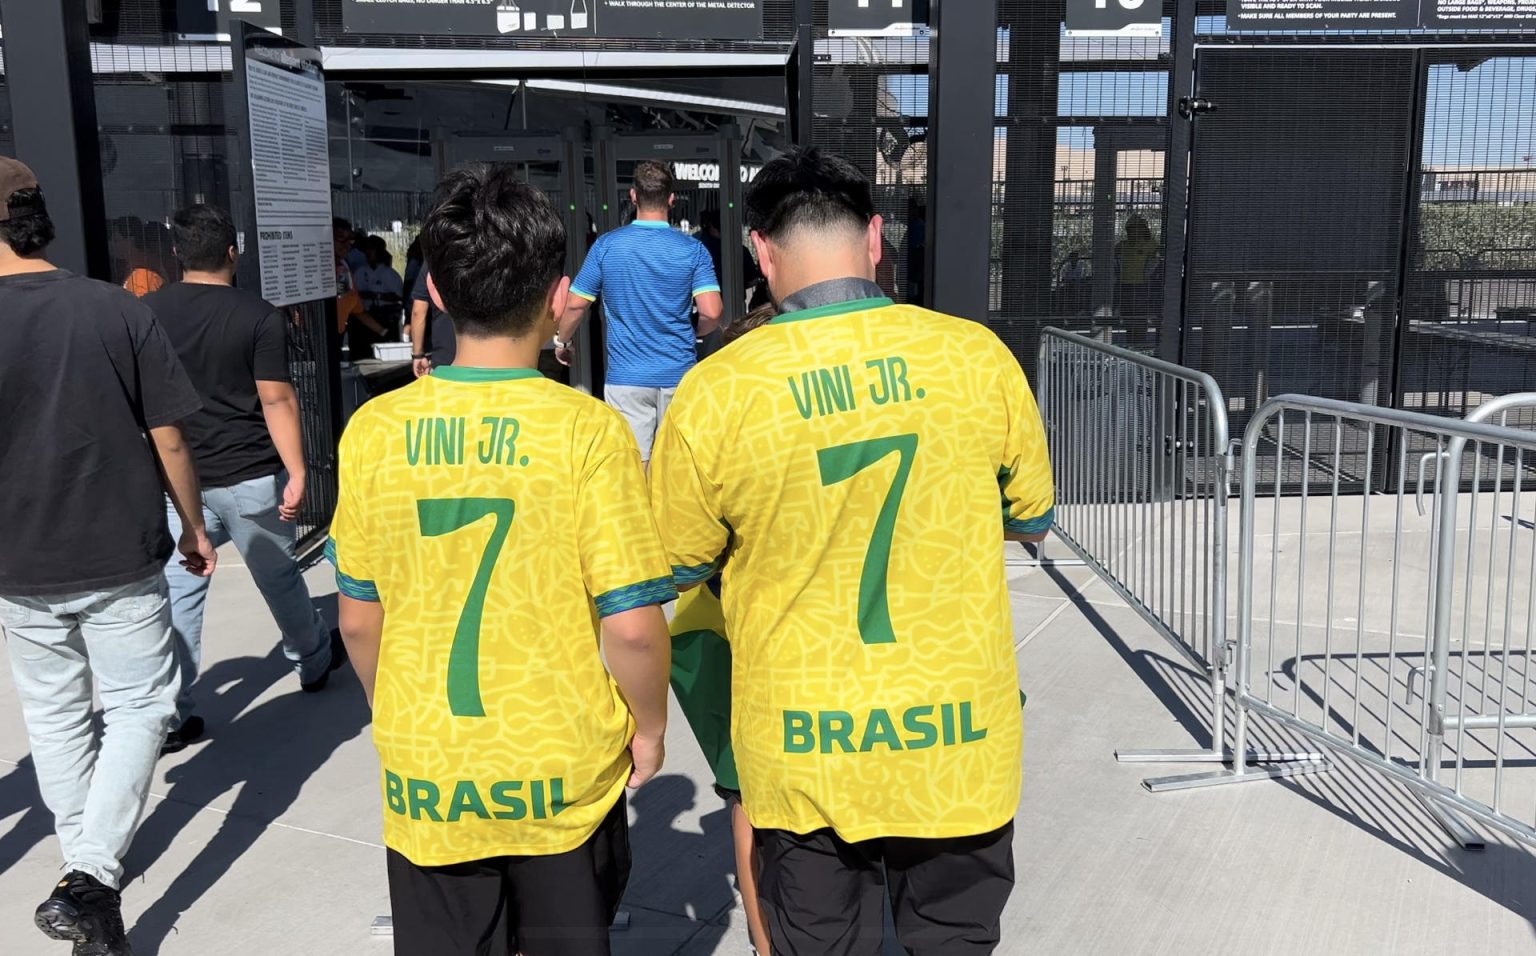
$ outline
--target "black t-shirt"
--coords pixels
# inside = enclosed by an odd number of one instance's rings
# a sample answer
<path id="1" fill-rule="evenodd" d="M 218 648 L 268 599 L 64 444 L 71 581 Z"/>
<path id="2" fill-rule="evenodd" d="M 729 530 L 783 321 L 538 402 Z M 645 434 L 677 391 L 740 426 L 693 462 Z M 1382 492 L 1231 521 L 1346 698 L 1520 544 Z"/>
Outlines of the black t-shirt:
<path id="1" fill-rule="evenodd" d="M 200 408 L 199 398 L 150 309 L 121 288 L 58 270 L 0 277 L 0 331 L 6 344 L 0 351 L 0 523 L 6 540 L 0 550 L 0 594 L 11 596 L 55 595 L 117 588 L 158 574 L 174 549 L 167 527 L 164 491 L 146 429 L 177 423 Z"/>
<path id="2" fill-rule="evenodd" d="M 276 474 L 283 465 L 268 431 L 256 385 L 257 381 L 290 382 L 287 358 L 287 327 L 282 313 L 256 295 L 227 286 L 176 282 L 143 298 L 172 342 L 203 403 L 203 409 L 182 423 L 204 487 L 221 488 Z"/>
<path id="3" fill-rule="evenodd" d="M 424 348 L 430 356 L 434 366 L 452 365 L 456 355 L 456 333 L 449 315 L 438 309 L 431 299 L 427 284 L 428 270 L 421 268 L 411 291 L 411 300 L 428 303 L 428 324 Z"/>

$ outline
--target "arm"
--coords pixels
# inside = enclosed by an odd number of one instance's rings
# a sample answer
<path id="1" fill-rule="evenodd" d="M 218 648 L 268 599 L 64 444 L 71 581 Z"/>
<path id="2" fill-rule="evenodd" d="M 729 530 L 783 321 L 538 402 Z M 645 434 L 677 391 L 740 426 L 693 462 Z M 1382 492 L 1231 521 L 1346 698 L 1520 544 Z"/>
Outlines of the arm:
<path id="1" fill-rule="evenodd" d="M 428 302 L 413 299 L 410 318 L 410 337 L 412 349 L 413 370 L 417 378 L 430 373 L 431 363 L 425 352 L 425 338 L 429 309 Z"/>
<path id="2" fill-rule="evenodd" d="M 637 788 L 654 776 L 663 763 L 671 647 L 664 614 L 658 605 L 648 605 L 605 617 L 602 622 L 603 648 L 608 667 L 637 723 L 631 747 L 634 768 L 628 782 L 628 787 Z"/>
<path id="3" fill-rule="evenodd" d="M 199 485 L 192 456 L 178 425 L 166 425 L 149 429 L 165 487 L 181 521 L 182 533 L 177 547 L 183 556 L 182 564 L 196 575 L 206 577 L 212 574 L 216 563 L 216 553 L 206 534 Z"/>
<path id="4" fill-rule="evenodd" d="M 380 602 L 355 599 L 342 594 L 338 596 L 338 625 L 352 665 L 364 689 L 368 704 L 372 708 L 380 644 L 384 619 L 384 609 Z"/>
<path id="5" fill-rule="evenodd" d="M 724 312 L 722 295 L 719 291 L 701 293 L 695 296 L 695 301 L 699 314 L 699 321 L 696 331 L 697 336 L 703 337 L 718 329 Z"/>
<path id="6" fill-rule="evenodd" d="M 557 335 L 561 342 L 572 343 L 573 337 L 586 317 L 592 305 L 592 300 L 586 298 L 580 293 L 575 293 L 569 296 L 567 308 L 557 323 Z M 569 365 L 573 357 L 574 348 L 557 349 L 557 357 L 564 365 Z"/>
<path id="7" fill-rule="evenodd" d="M 298 404 L 295 391 L 287 381 L 257 381 L 256 385 L 268 431 L 289 477 L 279 509 L 280 518 L 286 521 L 294 521 L 304 495 L 306 480 L 306 467 L 303 455 L 302 435 Z"/>

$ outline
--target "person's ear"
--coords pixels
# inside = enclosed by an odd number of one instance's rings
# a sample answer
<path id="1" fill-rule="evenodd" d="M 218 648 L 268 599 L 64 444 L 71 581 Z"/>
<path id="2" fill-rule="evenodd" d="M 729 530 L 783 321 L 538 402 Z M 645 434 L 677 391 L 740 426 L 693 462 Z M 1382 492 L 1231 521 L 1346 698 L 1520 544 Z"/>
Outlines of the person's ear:
<path id="1" fill-rule="evenodd" d="M 629 191 L 629 197 L 632 204 L 638 208 L 638 194 L 636 189 L 632 188 Z"/>
<path id="2" fill-rule="evenodd" d="M 758 262 L 758 266 L 764 277 L 769 283 L 771 290 L 776 269 L 773 253 L 773 247 L 760 233 L 754 230 L 750 234 L 750 239 Z"/>
<path id="3" fill-rule="evenodd" d="M 233 245 L 227 248 L 227 255 L 228 261 L 232 266 L 236 264 L 238 260 L 239 251 L 237 245 Z"/>
<path id="4" fill-rule="evenodd" d="M 669 194 L 668 199 L 668 208 L 670 208 L 674 205 L 675 201 L 675 194 Z"/>
<path id="5" fill-rule="evenodd" d="M 434 306 L 440 311 L 446 312 L 448 311 L 444 306 L 432 275 L 428 272 L 427 279 L 427 284 L 429 295 Z"/>
<path id="6" fill-rule="evenodd" d="M 872 265 L 878 267 L 883 257 L 883 217 L 877 214 L 870 221 L 867 238 Z"/>
<path id="7" fill-rule="evenodd" d="M 551 285 L 549 292 L 548 306 L 550 318 L 558 332 L 559 321 L 569 305 L 571 280 L 569 276 L 561 276 L 556 282 Z"/>

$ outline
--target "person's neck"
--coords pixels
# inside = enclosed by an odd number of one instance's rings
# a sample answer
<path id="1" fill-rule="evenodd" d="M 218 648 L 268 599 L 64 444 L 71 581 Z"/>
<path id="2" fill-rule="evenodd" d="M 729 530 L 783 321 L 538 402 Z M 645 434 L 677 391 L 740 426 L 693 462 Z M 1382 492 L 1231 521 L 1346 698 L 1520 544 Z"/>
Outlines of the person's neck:
<path id="1" fill-rule="evenodd" d="M 461 367 L 506 369 L 521 368 L 537 368 L 543 343 L 549 336 L 535 333 L 530 333 L 517 338 L 503 337 L 483 337 L 467 335 L 461 332 L 457 337 L 456 352 L 453 365 Z"/>
<path id="2" fill-rule="evenodd" d="M 668 210 L 664 208 L 656 209 L 651 209 L 641 208 L 637 210 L 636 221 L 664 222 L 668 221 Z"/>
<path id="3" fill-rule="evenodd" d="M 0 246 L 0 276 L 31 274 L 53 271 L 57 268 L 41 256 L 20 256 L 16 255 L 4 246 Z"/>
<path id="4" fill-rule="evenodd" d="M 182 282 L 190 284 L 199 284 L 229 286 L 233 286 L 233 273 L 226 271 L 210 271 L 186 270 L 182 277 Z"/>

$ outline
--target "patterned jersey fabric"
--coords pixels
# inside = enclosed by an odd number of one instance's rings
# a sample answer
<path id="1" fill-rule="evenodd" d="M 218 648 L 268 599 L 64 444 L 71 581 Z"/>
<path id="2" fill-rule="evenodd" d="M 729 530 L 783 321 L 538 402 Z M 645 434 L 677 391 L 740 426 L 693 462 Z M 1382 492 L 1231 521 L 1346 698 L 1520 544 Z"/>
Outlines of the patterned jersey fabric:
<path id="1" fill-rule="evenodd" d="M 878 299 L 863 299 L 783 315 L 704 362 L 685 378 L 660 432 L 652 464 L 652 502 L 679 584 L 703 581 L 723 564 L 725 613 L 733 660 L 733 739 L 747 813 L 755 826 L 805 833 L 830 826 L 849 842 L 885 836 L 936 838 L 986 833 L 1012 820 L 1019 797 L 1022 724 L 1004 567 L 1004 531 L 1045 531 L 1052 521 L 1053 493 L 1043 426 L 1020 365 L 995 335 L 980 324 Z"/>
<path id="2" fill-rule="evenodd" d="M 559 854 L 583 843 L 617 801 L 631 768 L 627 748 L 633 721 L 599 655 L 600 618 L 676 597 L 647 503 L 638 452 L 624 419 L 599 402 L 529 371 L 445 367 L 405 388 L 370 401 L 353 416 L 341 442 L 339 503 L 328 546 L 343 595 L 383 603 L 384 623 L 374 700 L 373 735 L 381 758 L 386 843 L 418 865 L 434 866 L 498 856 Z"/>

